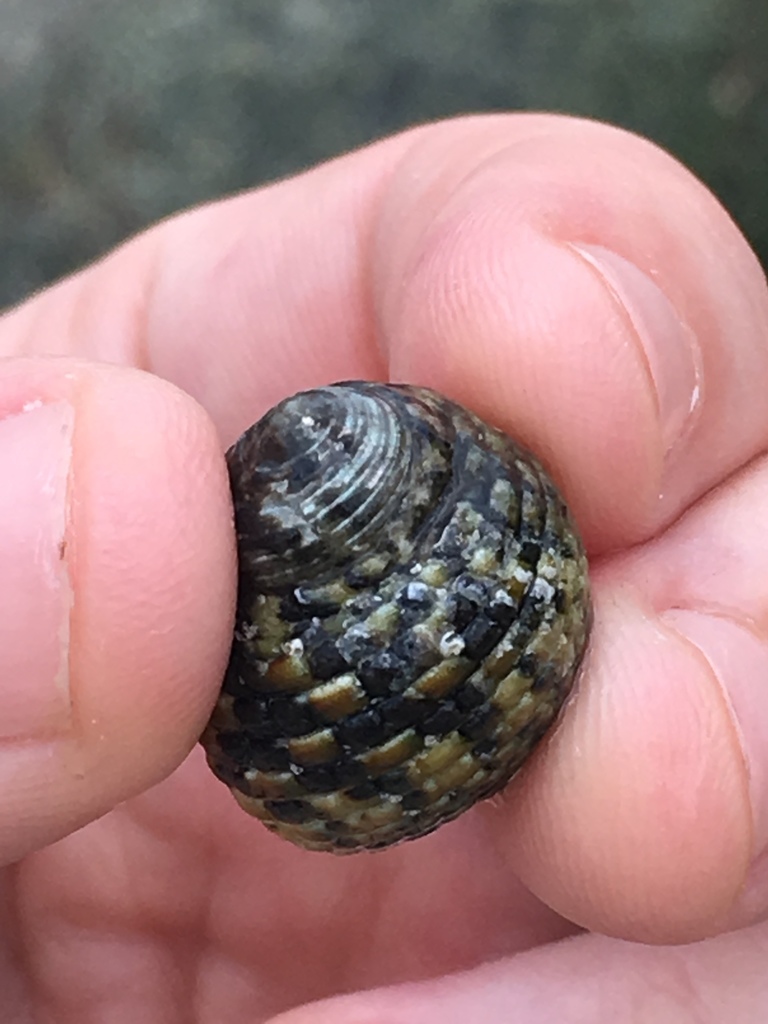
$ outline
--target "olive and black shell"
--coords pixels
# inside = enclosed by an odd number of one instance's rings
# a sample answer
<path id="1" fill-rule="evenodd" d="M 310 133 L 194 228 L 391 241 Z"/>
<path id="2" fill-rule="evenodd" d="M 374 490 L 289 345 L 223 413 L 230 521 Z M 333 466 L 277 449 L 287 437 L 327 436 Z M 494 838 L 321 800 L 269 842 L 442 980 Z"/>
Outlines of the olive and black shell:
<path id="1" fill-rule="evenodd" d="M 552 724 L 570 690 L 586 646 L 590 620 L 586 557 L 563 499 L 538 462 L 507 437 L 456 404 L 425 388 L 354 382 L 304 392 L 282 402 L 244 433 L 227 454 L 235 511 L 239 561 L 239 588 L 235 637 L 221 695 L 202 740 L 212 771 L 232 789 L 239 803 L 272 830 L 304 848 L 342 853 L 379 848 L 426 834 L 504 786 Z"/>

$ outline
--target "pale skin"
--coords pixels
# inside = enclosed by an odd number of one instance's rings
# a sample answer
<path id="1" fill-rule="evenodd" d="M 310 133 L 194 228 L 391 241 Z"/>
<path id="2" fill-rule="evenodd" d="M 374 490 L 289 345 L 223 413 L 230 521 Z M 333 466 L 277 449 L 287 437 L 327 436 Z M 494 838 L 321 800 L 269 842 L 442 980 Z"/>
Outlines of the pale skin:
<path id="1" fill-rule="evenodd" d="M 16 463 L 2 463 L 3 426 L 48 409 L 73 411 L 62 430 L 72 456 L 68 471 L 31 491 L 57 553 L 57 575 L 38 578 L 37 534 L 0 507 L 0 596 L 7 620 L 0 625 L 0 853 L 3 863 L 0 944 L 0 1019 L 18 1024 L 188 1024 L 495 1024 L 499 1022 L 759 1022 L 768 1014 L 768 582 L 768 289 L 756 259 L 726 212 L 693 176 L 649 143 L 607 127 L 553 116 L 496 116 L 443 123 L 398 136 L 284 182 L 180 215 L 5 315 L 0 326 L 0 458 L 6 474 L 31 459 L 23 431 L 15 440 Z M 335 858 L 293 849 L 243 814 L 194 749 L 222 677 L 232 625 L 236 559 L 222 449 L 275 401 L 303 387 L 355 377 L 433 385 L 513 434 L 544 458 L 568 497 L 590 550 L 596 607 L 593 643 L 578 691 L 555 734 L 504 794 L 426 839 L 375 855 Z M 67 492 L 61 522 L 44 505 L 58 485 Z M 62 629 L 44 629 L 60 596 L 67 591 Z"/>

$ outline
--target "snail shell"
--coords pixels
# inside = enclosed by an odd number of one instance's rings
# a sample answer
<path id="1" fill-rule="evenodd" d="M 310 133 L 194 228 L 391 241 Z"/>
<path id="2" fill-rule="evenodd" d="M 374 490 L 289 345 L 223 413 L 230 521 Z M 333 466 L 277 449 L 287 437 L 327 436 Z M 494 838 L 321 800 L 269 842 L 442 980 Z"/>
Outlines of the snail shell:
<path id="1" fill-rule="evenodd" d="M 563 499 L 536 460 L 501 433 L 433 391 L 414 387 L 352 382 L 301 393 L 279 404 L 246 432 L 227 453 L 235 509 L 240 571 L 235 636 L 221 696 L 202 739 L 212 771 L 232 789 L 239 803 L 273 831 L 307 849 L 338 852 L 380 848 L 426 834 L 504 786 L 550 727 L 570 690 L 586 645 L 590 616 L 586 558 Z"/>

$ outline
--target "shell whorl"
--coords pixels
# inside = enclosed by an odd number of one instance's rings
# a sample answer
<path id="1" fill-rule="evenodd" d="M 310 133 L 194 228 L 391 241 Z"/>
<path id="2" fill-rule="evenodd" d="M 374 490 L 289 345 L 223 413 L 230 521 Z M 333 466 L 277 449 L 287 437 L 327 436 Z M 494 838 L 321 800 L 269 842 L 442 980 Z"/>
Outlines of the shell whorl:
<path id="1" fill-rule="evenodd" d="M 260 588 L 285 587 L 311 579 L 321 583 L 344 565 L 370 554 L 382 554 L 382 548 L 405 559 L 420 520 L 430 510 L 450 469 L 450 452 L 433 447 L 439 437 L 412 431 L 393 395 L 383 390 L 338 390 L 338 386 L 320 389 L 289 398 L 264 419 L 260 430 L 242 437 L 229 460 L 253 468 L 248 488 L 238 502 L 241 564 L 258 579 Z M 412 494 L 412 500 L 404 507 L 401 495 Z M 389 529 L 397 521 L 397 530 Z"/>
<path id="2" fill-rule="evenodd" d="M 202 740 L 213 772 L 230 786 L 241 805 L 276 832 L 307 848 L 342 852 L 379 848 L 427 833 L 505 785 L 551 725 L 570 690 L 587 642 L 590 612 L 585 555 L 562 498 L 537 461 L 500 432 L 434 392 L 421 388 L 355 382 L 308 391 L 285 400 L 245 433 L 227 454 L 235 511 L 240 569 L 235 637 L 221 696 Z"/>

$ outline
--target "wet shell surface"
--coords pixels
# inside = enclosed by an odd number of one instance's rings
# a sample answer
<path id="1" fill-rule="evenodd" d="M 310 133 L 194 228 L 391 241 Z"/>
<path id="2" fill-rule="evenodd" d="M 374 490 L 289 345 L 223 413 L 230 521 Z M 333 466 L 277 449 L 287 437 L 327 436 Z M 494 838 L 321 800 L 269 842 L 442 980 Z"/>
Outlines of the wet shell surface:
<path id="1" fill-rule="evenodd" d="M 424 835 L 505 786 L 549 729 L 571 688 L 587 642 L 590 614 L 586 558 L 563 499 L 536 460 L 502 433 L 436 393 L 423 388 L 355 382 L 303 392 L 281 403 L 243 434 L 227 454 L 235 509 L 239 559 L 239 589 L 235 637 L 221 695 L 202 740 L 212 771 L 231 788 L 240 805 L 276 833 L 307 849 L 344 853 L 379 848 Z"/>

